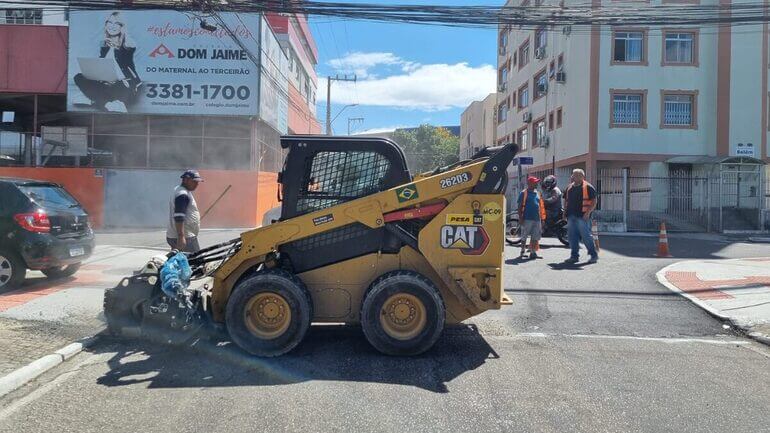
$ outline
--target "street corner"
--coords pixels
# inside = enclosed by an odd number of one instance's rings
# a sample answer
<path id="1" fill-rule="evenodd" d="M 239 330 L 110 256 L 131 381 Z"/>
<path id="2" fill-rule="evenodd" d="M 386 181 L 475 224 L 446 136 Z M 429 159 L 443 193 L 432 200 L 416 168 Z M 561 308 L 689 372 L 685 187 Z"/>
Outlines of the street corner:
<path id="1" fill-rule="evenodd" d="M 770 345 L 770 257 L 753 258 L 712 260 L 688 260 L 672 264 L 660 270 L 656 275 L 659 282 L 671 290 L 680 294 L 713 315 L 729 321 L 755 339 Z"/>

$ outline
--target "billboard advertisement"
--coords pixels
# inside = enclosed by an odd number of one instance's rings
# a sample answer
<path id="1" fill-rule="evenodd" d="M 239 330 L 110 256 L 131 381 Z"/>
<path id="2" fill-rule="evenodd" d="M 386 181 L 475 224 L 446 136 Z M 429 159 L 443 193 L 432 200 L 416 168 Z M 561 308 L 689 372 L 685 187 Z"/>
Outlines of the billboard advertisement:
<path id="1" fill-rule="evenodd" d="M 257 116 L 259 112 L 260 69 L 254 61 L 260 57 L 260 14 L 220 13 L 226 27 L 211 18 L 202 18 L 217 28 L 212 31 L 201 28 L 201 17 L 191 13 L 157 10 L 113 11 L 84 11 L 71 11 L 69 27 L 68 86 L 67 107 L 70 112 L 115 112 L 145 114 Z"/>

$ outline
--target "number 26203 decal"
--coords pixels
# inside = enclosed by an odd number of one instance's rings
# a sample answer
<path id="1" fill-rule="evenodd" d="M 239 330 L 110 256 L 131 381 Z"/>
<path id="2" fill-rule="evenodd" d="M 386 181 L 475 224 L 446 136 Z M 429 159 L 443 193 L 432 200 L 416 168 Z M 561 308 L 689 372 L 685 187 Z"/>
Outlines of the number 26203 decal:
<path id="1" fill-rule="evenodd" d="M 441 189 L 452 187 L 462 183 L 470 182 L 472 179 L 472 174 L 469 172 L 466 172 L 459 174 L 445 178 L 440 180 L 440 185 Z"/>

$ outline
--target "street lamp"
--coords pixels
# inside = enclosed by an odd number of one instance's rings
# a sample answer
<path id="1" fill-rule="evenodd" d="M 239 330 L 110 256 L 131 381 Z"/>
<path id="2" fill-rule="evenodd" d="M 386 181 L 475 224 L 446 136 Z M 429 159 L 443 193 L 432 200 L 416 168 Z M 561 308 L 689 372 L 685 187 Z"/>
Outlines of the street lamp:
<path id="1" fill-rule="evenodd" d="M 348 134 L 346 135 L 350 136 L 351 134 L 351 124 L 356 123 L 360 123 L 361 125 L 364 121 L 364 118 L 362 117 L 355 117 L 353 118 L 348 118 Z"/>
<path id="2" fill-rule="evenodd" d="M 337 114 L 329 123 L 329 129 L 327 129 L 327 135 L 331 135 L 331 125 L 336 119 L 340 115 L 349 107 L 354 107 L 360 105 L 356 103 L 354 104 L 350 104 L 343 107 Z"/>

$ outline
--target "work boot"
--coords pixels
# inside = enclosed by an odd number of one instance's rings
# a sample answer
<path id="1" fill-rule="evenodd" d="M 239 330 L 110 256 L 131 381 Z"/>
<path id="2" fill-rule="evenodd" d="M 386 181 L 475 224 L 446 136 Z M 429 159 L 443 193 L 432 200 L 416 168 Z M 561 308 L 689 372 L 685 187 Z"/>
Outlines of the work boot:
<path id="1" fill-rule="evenodd" d="M 570 257 L 564 261 L 564 263 L 571 264 L 575 264 L 580 260 L 576 257 Z"/>
<path id="2" fill-rule="evenodd" d="M 530 259 L 536 259 L 541 257 L 535 252 L 537 251 L 531 251 L 531 252 L 529 256 Z"/>
<path id="3" fill-rule="evenodd" d="M 520 253 L 519 258 L 523 258 L 526 254 L 526 249 L 524 248 L 523 247 L 520 251 Z"/>
<path id="4" fill-rule="evenodd" d="M 590 264 L 594 264 L 598 262 L 598 255 L 592 255 L 587 263 Z"/>

